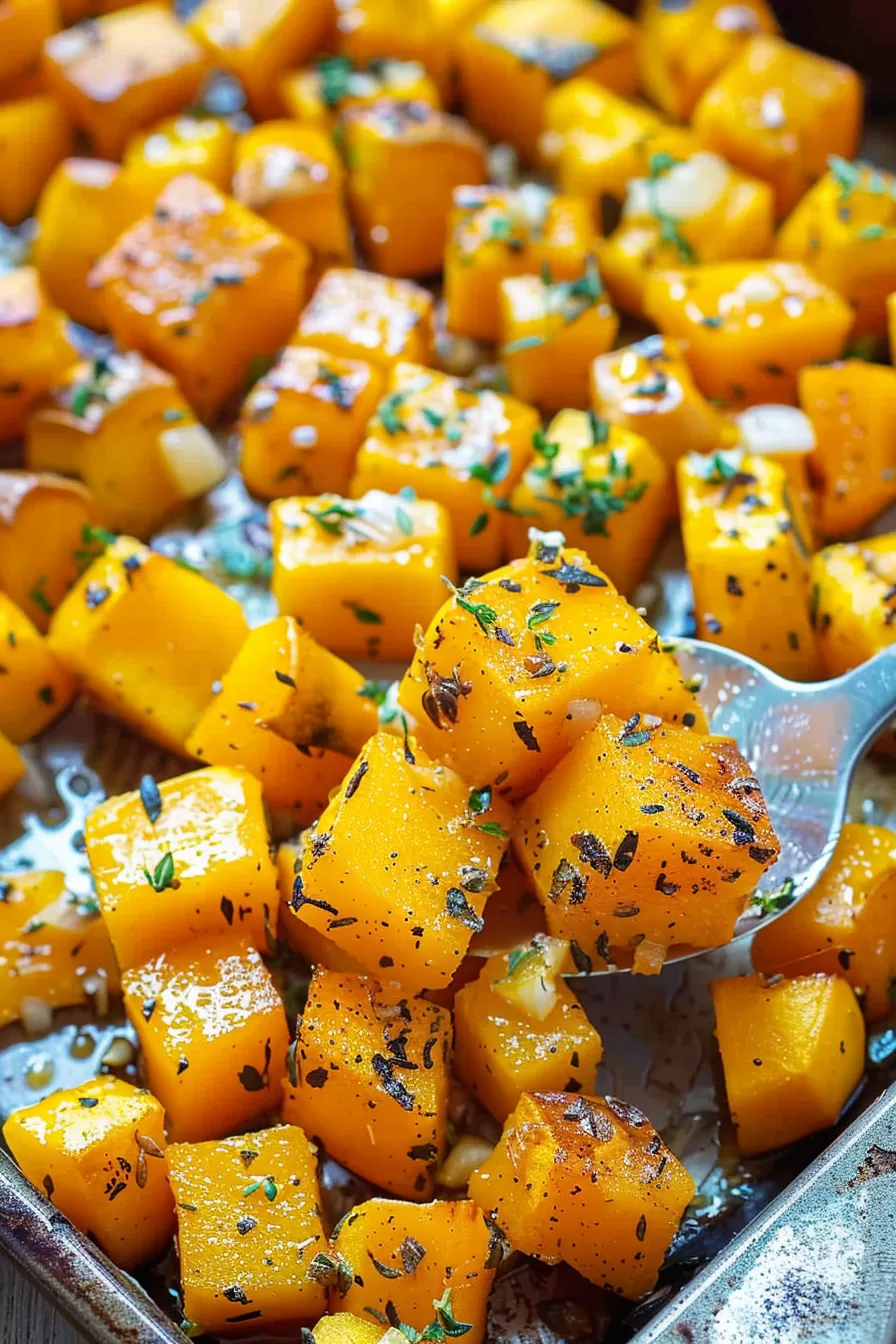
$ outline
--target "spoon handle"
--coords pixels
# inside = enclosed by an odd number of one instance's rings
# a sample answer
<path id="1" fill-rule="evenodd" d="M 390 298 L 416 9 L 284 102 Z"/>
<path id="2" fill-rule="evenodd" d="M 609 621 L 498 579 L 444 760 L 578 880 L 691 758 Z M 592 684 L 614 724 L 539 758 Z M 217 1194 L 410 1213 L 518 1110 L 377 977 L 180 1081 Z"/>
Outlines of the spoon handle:
<path id="1" fill-rule="evenodd" d="M 870 742 L 896 714 L 896 644 L 880 652 L 871 659 L 839 679 L 837 688 L 845 693 L 849 706 L 848 720 L 843 726 L 846 732 L 843 750 L 844 760 L 856 759 Z"/>

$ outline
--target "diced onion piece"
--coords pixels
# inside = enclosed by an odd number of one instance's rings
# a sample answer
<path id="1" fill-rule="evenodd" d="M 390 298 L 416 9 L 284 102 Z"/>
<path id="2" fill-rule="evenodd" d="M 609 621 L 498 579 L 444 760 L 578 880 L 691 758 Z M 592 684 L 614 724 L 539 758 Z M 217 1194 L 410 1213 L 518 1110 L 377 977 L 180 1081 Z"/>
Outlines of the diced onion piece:
<path id="1" fill-rule="evenodd" d="M 748 453 L 762 455 L 792 454 L 803 455 L 813 452 L 816 447 L 816 438 L 813 426 L 807 415 L 801 409 L 788 405 L 766 404 L 752 407 L 737 416 L 736 421 L 741 445 Z"/>
<path id="2" fill-rule="evenodd" d="M 583 725 L 595 725 L 602 714 L 602 702 L 595 698 L 578 698 L 569 702 L 567 706 L 567 713 L 570 720 Z"/>
<path id="3" fill-rule="evenodd" d="M 697 152 L 688 159 L 672 166 L 660 176 L 652 179 L 633 179 L 629 183 L 624 213 L 626 218 L 655 216 L 659 213 L 680 220 L 694 219 L 707 214 L 718 202 L 731 185 L 731 171 L 724 159 L 711 152 Z"/>
<path id="4" fill-rule="evenodd" d="M 158 439 L 166 468 L 183 500 L 192 500 L 204 494 L 223 480 L 227 471 L 227 464 L 214 438 L 206 428 L 199 423 L 190 425 L 173 427 L 164 431 Z"/>
<path id="5" fill-rule="evenodd" d="M 461 1189 L 466 1187 L 473 1172 L 490 1157 L 495 1146 L 479 1136 L 465 1134 L 459 1138 L 448 1154 L 436 1177 L 437 1184 L 453 1189 Z"/>
<path id="6" fill-rule="evenodd" d="M 34 996 L 24 996 L 21 1002 L 20 1019 L 27 1035 L 33 1037 L 45 1036 L 51 1031 L 53 1022 L 53 1012 L 51 1006 L 44 1000 Z"/>
<path id="7" fill-rule="evenodd" d="M 544 934 L 537 934 L 529 945 L 514 949 L 507 957 L 507 971 L 504 976 L 492 982 L 492 990 L 525 1015 L 538 1022 L 544 1021 L 556 1005 L 558 997 L 557 981 L 569 964 L 569 943 L 565 940 L 556 939 Z"/>

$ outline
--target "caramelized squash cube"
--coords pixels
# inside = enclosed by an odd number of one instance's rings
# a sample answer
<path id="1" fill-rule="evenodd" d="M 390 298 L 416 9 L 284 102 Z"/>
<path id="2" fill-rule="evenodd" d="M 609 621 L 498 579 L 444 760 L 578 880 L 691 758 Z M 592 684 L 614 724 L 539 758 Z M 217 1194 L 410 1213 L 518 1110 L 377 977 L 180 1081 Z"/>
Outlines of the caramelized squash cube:
<path id="1" fill-rule="evenodd" d="M 369 105 L 383 98 L 425 103 L 434 107 L 442 105 L 439 90 L 419 60 L 383 59 L 378 52 L 375 66 L 369 69 L 362 63 L 357 65 L 346 55 L 322 58 L 313 66 L 287 73 L 280 81 L 280 96 L 288 114 L 297 121 L 328 133 L 336 129 L 341 114 L 352 107 Z"/>
<path id="2" fill-rule="evenodd" d="M 23 743 L 36 736 L 67 708 L 73 698 L 75 689 L 74 679 L 54 655 L 32 622 L 10 598 L 0 591 L 0 675 L 3 679 L 0 700 L 0 731 L 13 743 Z"/>
<path id="3" fill-rule="evenodd" d="M 10 226 L 22 223 L 32 212 L 45 184 L 58 164 L 73 150 L 73 135 L 69 122 L 60 102 L 53 96 L 37 95 L 0 103 L 0 222 Z"/>
<path id="4" fill-rule="evenodd" d="M 856 667 L 896 641 L 896 592 L 896 533 L 891 532 L 855 543 L 827 546 L 812 558 L 810 573 L 810 608 L 821 667 L 825 675 L 835 678 Z"/>
<path id="5" fill-rule="evenodd" d="M 31 267 L 19 267 L 0 273 L 0 431 L 0 442 L 17 438 L 23 433 L 29 411 L 39 396 L 51 386 L 79 356 L 67 334 L 65 316 L 48 301 L 37 270 Z"/>
<path id="6" fill-rule="evenodd" d="M 651 153 L 661 151 L 684 156 L 696 146 L 689 131 L 665 125 L 653 109 L 618 96 L 593 78 L 578 76 L 559 84 L 547 97 L 544 112 L 545 128 L 539 141 L 539 156 L 554 173 L 560 191 L 586 200 L 596 207 L 603 195 L 620 202 L 625 198 L 629 179 L 645 174 Z"/>
<path id="7" fill-rule="evenodd" d="M 124 152 L 123 162 L 128 190 L 135 190 L 147 203 L 147 209 L 168 183 L 181 174 L 190 173 L 209 182 L 224 194 L 230 192 L 237 135 L 233 127 L 223 118 L 184 113 L 163 119 L 131 139 Z"/>
<path id="8" fill-rule="evenodd" d="M 364 69 L 380 63 L 385 53 L 405 61 L 419 61 L 435 84 L 443 100 L 449 101 L 453 98 L 457 40 L 466 23 L 484 4 L 487 0 L 415 0 L 410 6 L 403 0 L 335 0 L 337 13 L 337 40 L 340 53 Z"/>
<path id="9" fill-rule="evenodd" d="M 300 318 L 295 341 L 324 349 L 335 355 L 367 361 L 386 370 L 403 360 L 426 364 L 433 360 L 433 297 L 428 291 L 410 281 L 395 279 L 355 269 L 331 268 L 322 278 Z"/>
<path id="10" fill-rule="evenodd" d="M 109 533 L 97 525 L 98 511 L 90 493 L 80 484 L 53 474 L 13 470 L 0 472 L 0 587 L 43 634 L 48 630 L 52 614 L 85 567 L 100 553 Z"/>

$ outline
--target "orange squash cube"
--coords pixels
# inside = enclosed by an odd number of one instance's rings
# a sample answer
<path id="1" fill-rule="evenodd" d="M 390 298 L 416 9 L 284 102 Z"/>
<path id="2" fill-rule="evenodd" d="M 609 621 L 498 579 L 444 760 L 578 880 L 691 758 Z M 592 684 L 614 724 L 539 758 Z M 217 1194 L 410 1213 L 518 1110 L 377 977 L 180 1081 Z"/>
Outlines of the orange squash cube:
<path id="1" fill-rule="evenodd" d="M 8 595 L 42 634 L 48 630 L 52 613 L 88 563 L 99 554 L 110 534 L 96 524 L 98 513 L 93 497 L 82 485 L 53 474 L 11 470 L 0 472 L 0 589 Z"/>
<path id="2" fill-rule="evenodd" d="M 428 621 L 438 607 L 444 592 L 442 576 L 453 577 L 456 571 L 448 514 L 440 503 L 413 498 L 409 493 L 390 495 L 374 489 L 353 500 L 334 495 L 276 500 L 271 507 L 274 566 L 271 586 L 281 614 L 293 616 L 326 647 L 341 656 L 383 660 L 408 658 L 412 647 L 415 627 Z"/>
<path id="3" fill-rule="evenodd" d="M 55 168 L 73 149 L 73 134 L 61 103 L 53 96 L 37 95 L 0 103 L 0 222 L 10 226 L 19 224 L 31 214 L 45 184 Z"/>
<path id="4" fill-rule="evenodd" d="M 53 613 L 49 644 L 95 705 L 127 722 L 135 730 L 173 752 L 185 754 L 187 737 L 213 696 L 213 684 L 224 673 L 246 637 L 247 626 L 239 604 L 204 577 L 129 538 L 120 538 L 92 563 Z"/>
<path id="5" fill-rule="evenodd" d="M 313 345 L 287 345 L 272 370 L 256 383 L 242 407 L 240 422 L 241 453 L 240 468 L 249 490 L 260 498 L 273 499 L 300 491 L 304 494 L 346 493 L 365 430 L 382 396 L 384 380 L 382 371 L 369 362 L 337 356 Z"/>
<path id="6" fill-rule="evenodd" d="M 491 139 L 513 143 L 529 161 L 536 157 L 539 136 L 544 126 L 544 104 L 553 86 L 576 75 L 590 76 L 620 95 L 633 95 L 637 89 L 636 28 L 630 20 L 598 0 L 498 0 L 483 11 L 459 40 L 459 72 L 464 107 L 471 121 Z"/>
<path id="7" fill-rule="evenodd" d="M 893 588 L 896 583 L 896 533 L 891 532 L 855 543 L 832 545 L 818 552 L 812 559 L 810 571 L 810 609 L 821 666 L 825 675 L 835 678 L 856 667 L 896 641 L 896 620 Z"/>
<path id="8" fill-rule="evenodd" d="M 543 435 L 536 436 L 535 451 L 522 478 L 513 490 L 504 524 L 510 555 L 525 555 L 530 525 L 544 531 L 561 528 L 574 546 L 581 549 L 627 596 L 634 591 L 675 511 L 674 488 L 670 470 L 645 438 L 597 416 L 567 409 L 557 414 Z"/>
<path id="9" fill-rule="evenodd" d="M 9 793 L 26 773 L 26 765 L 24 759 L 13 744 L 0 732 L 0 799 Z"/>
<path id="10" fill-rule="evenodd" d="M 418 1201 L 433 1198 L 435 1175 L 447 1151 L 447 1119 L 450 1084 L 451 1016 L 444 1009 L 420 999 L 404 998 L 396 987 L 384 990 L 376 980 L 318 968 L 313 974 L 284 1088 L 283 1118 L 322 1143 L 328 1154 L 363 1177 L 403 1198 Z"/>
<path id="11" fill-rule="evenodd" d="M 121 348 L 137 350 L 175 375 L 190 404 L 202 418 L 214 417 L 228 397 L 241 388 L 253 359 L 274 353 L 292 331 L 302 301 L 308 256 L 304 248 L 196 176 L 187 174 L 174 179 L 159 196 L 153 211 L 125 232 L 91 272 L 90 283 L 99 287 L 109 327 Z"/>
<path id="12" fill-rule="evenodd" d="M 53 654 L 37 629 L 20 608 L 0 590 L 0 674 L 3 678 L 0 700 L 0 730 L 13 744 L 26 742 L 41 732 L 68 707 L 74 695 L 74 680 Z"/>
<path id="13" fill-rule="evenodd" d="M 149 206 L 169 182 L 183 173 L 190 173 L 209 182 L 224 194 L 230 192 L 233 169 L 234 150 L 237 138 L 234 128 L 223 118 L 183 114 L 163 119 L 132 138 L 125 149 L 123 161 L 128 189 L 137 191 Z M 135 218 L 143 211 L 136 211 Z"/>
<path id="14" fill-rule="evenodd" d="M 393 369 L 382 400 L 357 457 L 350 493 L 358 498 L 368 491 L 397 491 L 405 487 L 444 506 L 453 526 L 455 552 L 460 569 L 476 572 L 499 565 L 503 554 L 499 510 L 522 473 L 539 420 L 533 408 L 490 391 L 467 391 L 460 379 L 404 362 Z"/>
<path id="15" fill-rule="evenodd" d="M 364 69 L 375 66 L 386 53 L 401 60 L 420 62 L 436 85 L 443 100 L 449 101 L 453 98 L 457 40 L 465 25 L 487 0 L 416 0 L 409 6 L 402 0 L 335 0 L 337 15 L 337 43 L 340 54 Z"/>
<path id="16" fill-rule="evenodd" d="M 173 1144 L 168 1151 L 171 1184 L 177 1204 L 178 1241 L 185 1316 L 204 1333 L 237 1334 L 316 1318 L 325 1303 L 325 1290 L 308 1271 L 318 1251 L 326 1249 L 326 1238 L 321 1224 L 320 1197 L 315 1150 L 299 1128 L 280 1126 L 216 1141 Z"/>
<path id="17" fill-rule="evenodd" d="M 72 27 L 49 37 L 43 45 L 43 75 L 49 92 L 57 96 L 76 125 L 87 133 L 99 157 L 117 160 L 132 135 L 163 117 L 175 113 L 196 96 L 209 63 L 203 51 L 164 3 L 144 3 L 94 19 L 89 25 Z"/>
<path id="18" fill-rule="evenodd" d="M 507 278 L 541 272 L 546 266 L 553 281 L 574 281 L 583 273 L 594 246 L 595 229 L 587 201 L 556 195 L 531 182 L 519 189 L 465 186 L 455 190 L 444 259 L 444 286 L 448 330 L 488 342 L 498 341 L 501 329 L 500 284 Z"/>
<path id="19" fill-rule="evenodd" d="M 796 403 L 798 373 L 805 365 L 838 358 L 852 324 L 852 309 L 838 294 L 815 279 L 801 264 L 777 261 L 759 262 L 723 262 L 652 273 L 648 278 L 644 300 L 645 311 L 664 333 L 681 342 L 698 386 L 705 395 L 738 409 L 761 402 Z"/>
<path id="20" fill-rule="evenodd" d="M 31 870 L 0 875 L 0 1028 L 21 1018 L 34 1000 L 54 1008 L 83 1004 L 89 999 L 92 985 L 101 983 L 114 994 L 118 987 L 118 970 L 109 937 L 95 901 L 89 897 L 79 897 L 67 891 L 63 872 Z"/>
<path id="21" fill-rule="evenodd" d="M 278 924 L 278 935 L 313 968 L 321 967 L 327 970 L 356 975 L 367 974 L 361 963 L 338 947 L 333 941 L 293 915 L 290 905 L 296 876 L 302 871 L 301 844 L 285 842 L 278 847 L 276 859 L 280 902 Z"/>
<path id="22" fill-rule="evenodd" d="M 714 981 L 711 986 L 725 1085 L 740 1152 L 748 1156 L 767 1152 L 833 1125 L 863 1075 L 865 1059 L 865 1027 L 852 986 L 838 975 L 804 975 L 769 983 L 760 974 Z"/>
<path id="23" fill-rule="evenodd" d="M 783 218 L 794 208 L 808 187 L 824 173 L 829 154 L 853 159 L 861 136 L 863 113 L 863 90 L 859 75 L 848 66 L 792 45 L 768 32 L 753 36 L 704 92 L 693 112 L 692 129 L 702 144 L 745 172 L 769 182 L 774 187 L 778 217 Z"/>
<path id="24" fill-rule="evenodd" d="M 658 636 L 581 551 L 565 546 L 559 533 L 536 534 L 528 555 L 463 586 L 436 614 L 399 688 L 399 702 L 417 721 L 415 732 L 421 746 L 435 759 L 443 759 L 465 779 L 517 799 L 531 792 L 606 708 L 625 718 L 636 712 L 653 712 L 671 722 L 703 723 L 701 711 L 671 655 L 662 652 Z"/>
<path id="25" fill-rule="evenodd" d="M 86 850 L 99 901 L 120 966 L 130 968 L 195 940 L 226 936 L 231 928 L 258 948 L 266 947 L 266 924 L 272 922 L 277 906 L 276 872 L 270 857 L 268 833 L 258 782 L 245 771 L 220 767 L 194 771 L 159 784 L 145 775 L 139 791 L 122 794 L 103 802 L 89 815 L 85 827 Z M 152 919 L 145 918 L 148 902 L 152 910 Z"/>
<path id="26" fill-rule="evenodd" d="M 633 948 L 635 972 L 656 973 L 669 946 L 714 947 L 728 942 L 762 874 L 777 859 L 779 848 L 758 783 L 731 739 L 707 736 L 636 714 L 627 723 L 607 712 L 556 767 L 520 809 L 514 834 L 514 849 L 545 906 L 549 931 L 557 938 L 575 939 L 587 956 L 612 960 L 612 950 Z"/>
<path id="27" fill-rule="evenodd" d="M 0 81 L 26 72 L 40 56 L 42 44 L 59 26 L 59 18 L 54 0 L 9 0 L 0 14 Z"/>
<path id="28" fill-rule="evenodd" d="M 137 1034 L 150 1089 L 165 1109 L 169 1137 L 176 1142 L 196 1142 L 215 1138 L 256 1125 L 280 1104 L 281 1094 L 281 1063 L 290 1042 L 282 1000 L 260 955 L 250 943 L 231 937 L 214 941 L 199 941 L 172 948 L 138 967 L 122 972 L 124 1008 Z M 214 1105 L 210 1105 L 209 1087 L 214 1087 Z"/>
<path id="29" fill-rule="evenodd" d="M 165 1154 L 166 1141 L 162 1106 L 146 1091 L 109 1075 L 54 1093 L 34 1105 L 14 1112 L 3 1126 L 3 1136 L 23 1172 L 37 1189 L 43 1190 L 54 1207 L 94 1240 L 117 1265 L 129 1271 L 165 1251 L 174 1231 L 175 1219 Z"/>
<path id="30" fill-rule="evenodd" d="M 385 100 L 347 110 L 342 120 L 348 166 L 348 199 L 360 246 L 375 269 L 389 276 L 419 277 L 434 274 L 442 268 L 451 204 L 456 187 L 482 184 L 487 178 L 486 145 L 464 121 L 426 103 Z"/>
<path id="31" fill-rule="evenodd" d="M 67 334 L 64 314 L 51 305 L 44 290 L 37 270 L 31 267 L 19 267 L 0 273 L 0 431 L 0 441 L 18 438 L 23 432 L 29 411 L 36 400 L 79 356 Z"/>
<path id="32" fill-rule="evenodd" d="M 493 887 L 509 835 L 510 809 L 488 791 L 473 791 L 449 769 L 433 763 L 416 745 L 381 731 L 369 741 L 321 818 L 305 836 L 301 870 L 296 877 L 291 905 L 295 915 L 350 953 L 374 974 L 386 972 L 409 993 L 446 987 L 460 964 L 473 933 L 482 929 L 482 910 Z M 407 837 L 420 837 L 403 844 L 387 820 L 392 817 Z"/>
<path id="33" fill-rule="evenodd" d="M 377 57 L 375 67 L 357 66 L 346 54 L 321 58 L 313 66 L 288 73 L 282 77 L 279 88 L 281 99 L 289 116 L 306 125 L 331 134 L 337 127 L 341 113 L 352 107 L 369 105 L 383 98 L 425 103 L 438 108 L 441 104 L 440 91 L 419 61 Z"/>
<path id="34" fill-rule="evenodd" d="M 426 364 L 433 360 L 433 297 L 428 291 L 410 281 L 392 279 L 360 270 L 331 268 L 321 279 L 310 301 L 302 313 L 294 341 L 314 345 L 336 355 L 368 361 L 386 370 L 403 360 Z"/>
<path id="35" fill-rule="evenodd" d="M 563 1260 L 595 1284 L 635 1300 L 654 1287 L 661 1263 L 695 1190 L 693 1180 L 640 1110 L 615 1099 L 556 1092 L 524 1095 L 505 1125 L 503 1136 L 493 1155 L 471 1176 L 470 1197 L 491 1214 L 516 1249 L 553 1265 Z"/>

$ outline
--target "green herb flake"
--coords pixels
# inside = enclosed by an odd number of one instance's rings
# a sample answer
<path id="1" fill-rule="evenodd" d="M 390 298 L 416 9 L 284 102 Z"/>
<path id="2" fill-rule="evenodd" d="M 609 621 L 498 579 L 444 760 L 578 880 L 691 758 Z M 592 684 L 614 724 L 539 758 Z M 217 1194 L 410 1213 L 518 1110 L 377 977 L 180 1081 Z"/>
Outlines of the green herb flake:
<path id="1" fill-rule="evenodd" d="M 492 790 L 490 786 L 486 786 L 480 789 L 475 789 L 471 791 L 468 800 L 468 805 L 471 811 L 475 815 L 480 815 L 490 809 L 492 802 Z"/>
<path id="2" fill-rule="evenodd" d="M 174 886 L 175 878 L 175 866 L 172 854 L 169 850 L 159 861 L 151 873 L 146 867 L 143 871 L 147 881 L 154 891 L 161 892 Z"/>

